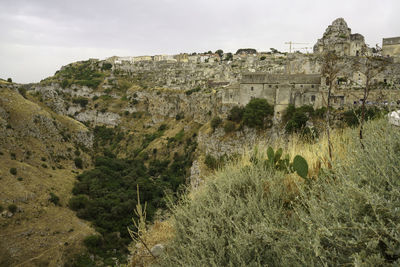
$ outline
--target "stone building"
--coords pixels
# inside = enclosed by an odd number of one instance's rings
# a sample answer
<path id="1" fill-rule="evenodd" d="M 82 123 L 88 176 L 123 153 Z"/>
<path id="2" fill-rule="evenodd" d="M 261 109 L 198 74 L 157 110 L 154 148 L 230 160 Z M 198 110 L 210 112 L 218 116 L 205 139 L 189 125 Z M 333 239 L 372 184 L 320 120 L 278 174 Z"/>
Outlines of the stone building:
<path id="1" fill-rule="evenodd" d="M 385 56 L 389 56 L 395 58 L 395 62 L 400 62 L 400 37 L 395 37 L 391 38 L 383 38 L 382 45 L 382 55 Z"/>
<path id="2" fill-rule="evenodd" d="M 356 33 L 352 34 L 350 29 L 347 24 L 343 18 L 338 18 L 327 28 L 321 39 L 318 39 L 317 43 L 314 46 L 314 53 L 320 53 L 327 50 L 336 51 L 339 55 L 344 56 L 360 56 L 363 51 L 367 51 L 367 49 L 364 38 L 361 34 Z"/>
<path id="3" fill-rule="evenodd" d="M 281 74 L 251 73 L 247 73 L 242 75 L 242 80 L 238 86 L 233 86 L 225 88 L 222 98 L 222 104 L 236 104 L 242 106 L 246 105 L 252 98 L 263 98 L 267 100 L 269 104 L 274 105 L 275 109 L 275 116 L 279 117 L 289 104 L 294 104 L 295 106 L 312 105 L 315 107 L 320 107 L 323 103 L 322 95 L 320 91 L 321 77 L 319 74 L 293 74 L 291 75 Z"/>

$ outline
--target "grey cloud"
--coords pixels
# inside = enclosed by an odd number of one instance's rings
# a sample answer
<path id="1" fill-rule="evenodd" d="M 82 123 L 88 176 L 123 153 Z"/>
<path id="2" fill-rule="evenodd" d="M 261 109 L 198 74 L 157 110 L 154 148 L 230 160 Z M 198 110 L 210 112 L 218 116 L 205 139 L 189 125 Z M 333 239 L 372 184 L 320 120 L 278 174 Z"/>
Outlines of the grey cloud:
<path id="1" fill-rule="evenodd" d="M 61 66 L 75 60 L 96 57 L 100 58 L 110 56 L 117 52 L 127 55 L 160 54 L 186 52 L 203 52 L 220 48 L 232 52 L 241 47 L 252 47 L 265 51 L 272 47 L 282 50 L 287 50 L 286 41 L 304 42 L 312 46 L 323 33 L 326 27 L 337 17 L 344 17 L 353 31 L 363 34 L 369 44 L 374 45 L 384 37 L 400 35 L 400 19 L 396 13 L 400 8 L 400 2 L 396 0 L 305 0 L 301 1 L 285 0 L 276 1 L 266 0 L 143 0 L 99 0 L 95 1 L 73 0 L 66 1 L 54 0 L 0 0 L 0 77 L 11 77 L 20 82 L 38 81 L 53 73 Z M 37 55 L 42 59 L 37 63 Z"/>

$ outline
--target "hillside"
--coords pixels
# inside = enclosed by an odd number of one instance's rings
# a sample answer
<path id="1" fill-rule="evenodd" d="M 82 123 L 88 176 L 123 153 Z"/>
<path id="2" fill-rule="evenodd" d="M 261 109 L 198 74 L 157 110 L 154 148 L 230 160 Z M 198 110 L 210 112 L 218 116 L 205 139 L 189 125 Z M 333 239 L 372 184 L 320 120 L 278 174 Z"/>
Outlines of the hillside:
<path id="1" fill-rule="evenodd" d="M 92 135 L 84 125 L 70 118 L 56 114 L 44 106 L 38 105 L 14 91 L 6 88 L 0 88 L 0 185 L 2 189 L 0 193 L 0 204 L 2 208 L 0 219 L 0 266 L 20 265 L 24 266 L 45 265 L 56 265 L 64 262 L 67 256 L 78 251 L 82 248 L 81 242 L 83 237 L 93 232 L 89 225 L 75 217 L 73 212 L 67 206 L 76 174 L 80 171 L 73 162 L 77 152 L 81 153 L 80 157 L 87 163 L 88 156 L 85 152 L 92 144 Z"/>
<path id="2" fill-rule="evenodd" d="M 143 250 L 134 258 L 133 265 L 145 261 L 145 265 L 158 266 L 196 266 L 200 265 L 221 266 L 252 266 L 333 265 L 396 266 L 399 262 L 399 216 L 398 211 L 399 189 L 399 141 L 400 133 L 398 128 L 388 124 L 386 120 L 369 122 L 366 126 L 365 148 L 361 149 L 356 129 L 350 129 L 334 134 L 334 160 L 328 164 L 326 146 L 324 142 L 313 145 L 294 146 L 290 144 L 284 152 L 303 154 L 309 163 L 310 168 L 306 179 L 294 174 L 270 166 L 265 146 L 261 146 L 247 153 L 241 158 L 232 162 L 209 178 L 203 187 L 188 196 L 184 196 L 180 202 L 172 207 L 172 218 L 161 227 L 157 223 L 152 229 L 155 233 L 145 234 L 144 239 L 149 242 L 162 242 L 165 246 L 162 256 L 155 261 L 144 256 L 147 253 Z"/>

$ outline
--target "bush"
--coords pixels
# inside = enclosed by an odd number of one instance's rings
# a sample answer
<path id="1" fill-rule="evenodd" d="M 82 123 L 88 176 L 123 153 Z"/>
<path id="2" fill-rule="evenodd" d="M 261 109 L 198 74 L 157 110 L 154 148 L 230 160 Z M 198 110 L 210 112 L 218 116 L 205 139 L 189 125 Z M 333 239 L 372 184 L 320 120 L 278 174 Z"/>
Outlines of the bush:
<path id="1" fill-rule="evenodd" d="M 204 187 L 193 196 L 185 197 L 180 205 L 173 208 L 174 228 L 175 234 L 158 263 L 159 266 L 195 266 L 202 265 L 225 266 L 359 266 L 392 266 L 398 264 L 400 257 L 400 243 L 398 227 L 400 220 L 398 207 L 400 180 L 400 154 L 395 148 L 400 139 L 400 132 L 392 127 L 384 120 L 373 124 L 366 123 L 365 150 L 360 148 L 357 131 L 353 130 L 350 138 L 351 142 L 344 145 L 345 150 L 332 164 L 332 168 L 320 171 L 319 177 L 308 182 L 296 182 L 288 183 L 288 177 L 282 173 L 269 168 L 264 164 L 265 156 L 259 154 L 257 162 L 247 166 L 235 164 L 216 174 L 214 179 L 208 180 Z"/>
<path id="2" fill-rule="evenodd" d="M 50 196 L 49 201 L 56 205 L 56 206 L 60 206 L 60 201 L 59 197 L 52 192 L 50 192 Z"/>
<path id="3" fill-rule="evenodd" d="M 242 121 L 244 112 L 244 108 L 236 106 L 230 110 L 230 111 L 228 115 L 228 120 L 230 120 L 238 123 Z"/>
<path id="4" fill-rule="evenodd" d="M 178 113 L 175 117 L 175 118 L 178 122 L 179 120 L 184 119 L 184 114 L 182 113 Z"/>
<path id="5" fill-rule="evenodd" d="M 83 97 L 77 97 L 79 98 L 74 98 L 72 101 L 73 103 L 78 104 L 83 108 L 85 108 L 86 107 L 88 103 L 88 99 Z"/>
<path id="6" fill-rule="evenodd" d="M 16 175 L 17 173 L 17 169 L 13 167 L 14 168 L 10 168 L 10 172 L 12 175 Z"/>
<path id="7" fill-rule="evenodd" d="M 211 126 L 214 131 L 217 127 L 219 127 L 222 122 L 222 119 L 219 117 L 218 116 L 214 117 L 211 121 Z"/>
<path id="8" fill-rule="evenodd" d="M 7 82 L 12 83 L 12 78 L 7 78 Z"/>
<path id="9" fill-rule="evenodd" d="M 274 107 L 268 104 L 267 100 L 265 99 L 253 98 L 245 107 L 243 117 L 244 123 L 248 126 L 254 128 L 258 128 L 262 129 L 272 127 L 272 117 L 274 113 Z"/>
<path id="10" fill-rule="evenodd" d="M 68 204 L 70 208 L 71 209 L 75 211 L 80 210 L 78 209 L 83 209 L 87 207 L 89 203 L 89 201 L 87 197 L 82 195 L 72 197 L 69 201 L 69 204 Z"/>
<path id="11" fill-rule="evenodd" d="M 26 98 L 26 94 L 27 90 L 25 88 L 21 87 L 19 89 L 18 87 L 18 92 L 25 98 Z"/>
<path id="12" fill-rule="evenodd" d="M 83 162 L 81 158 L 80 157 L 76 157 L 74 160 L 75 166 L 80 169 L 84 168 L 83 167 Z"/>
<path id="13" fill-rule="evenodd" d="M 218 165 L 217 162 L 216 157 L 215 159 L 212 155 L 208 154 L 207 154 L 205 158 L 205 161 L 204 162 L 209 169 L 216 169 Z"/>
<path id="14" fill-rule="evenodd" d="M 100 69 L 105 70 L 110 70 L 112 68 L 112 64 L 107 62 L 106 62 L 102 64 L 102 68 Z"/>
<path id="15" fill-rule="evenodd" d="M 11 213 L 15 213 L 17 211 L 18 207 L 14 204 L 10 204 L 8 207 L 8 209 Z"/>
<path id="16" fill-rule="evenodd" d="M 84 239 L 84 245 L 88 248 L 89 252 L 94 253 L 98 252 L 99 247 L 100 249 L 103 243 L 103 240 L 101 236 L 99 235 L 90 235 Z"/>
<path id="17" fill-rule="evenodd" d="M 0 213 L 3 212 L 4 209 L 2 205 L 0 205 Z"/>
<path id="18" fill-rule="evenodd" d="M 236 127 L 235 123 L 231 121 L 226 121 L 224 124 L 224 129 L 225 133 L 229 133 L 235 131 Z"/>
<path id="19" fill-rule="evenodd" d="M 300 110 L 296 110 L 291 119 L 290 119 L 286 125 L 285 129 L 287 133 L 299 132 L 301 130 L 305 127 L 308 120 L 308 118 L 306 114 Z"/>

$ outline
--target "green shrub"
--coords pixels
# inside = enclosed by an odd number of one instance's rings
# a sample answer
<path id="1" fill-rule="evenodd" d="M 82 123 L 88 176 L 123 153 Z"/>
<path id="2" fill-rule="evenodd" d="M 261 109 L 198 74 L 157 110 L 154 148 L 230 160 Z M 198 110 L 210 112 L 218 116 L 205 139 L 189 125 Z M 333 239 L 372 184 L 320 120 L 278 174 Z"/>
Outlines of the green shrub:
<path id="1" fill-rule="evenodd" d="M 244 108 L 236 106 L 234 106 L 230 111 L 228 115 L 228 120 L 230 120 L 238 123 L 242 121 L 244 112 Z"/>
<path id="2" fill-rule="evenodd" d="M 8 207 L 8 209 L 11 213 L 15 213 L 17 211 L 18 207 L 14 204 L 10 204 Z"/>
<path id="3" fill-rule="evenodd" d="M 17 173 L 17 169 L 13 167 L 14 168 L 10 168 L 10 172 L 12 175 L 16 175 Z"/>
<path id="4" fill-rule="evenodd" d="M 178 113 L 175 117 L 175 118 L 178 122 L 179 120 L 184 119 L 184 114 L 182 113 Z"/>
<path id="5" fill-rule="evenodd" d="M 75 211 L 86 208 L 89 204 L 89 200 L 86 196 L 80 195 L 72 197 L 69 201 L 69 204 L 68 204 L 71 209 Z"/>
<path id="6" fill-rule="evenodd" d="M 266 56 L 261 56 L 260 59 L 262 61 L 266 59 Z"/>
<path id="7" fill-rule="evenodd" d="M 12 83 L 12 78 L 7 78 L 7 82 Z"/>
<path id="8" fill-rule="evenodd" d="M 298 132 L 304 128 L 305 127 L 308 120 L 308 118 L 306 114 L 300 110 L 296 110 L 293 115 L 291 119 L 288 122 L 285 127 L 286 132 L 289 133 Z"/>
<path id="9" fill-rule="evenodd" d="M 218 116 L 214 117 L 211 121 L 211 126 L 214 131 L 217 127 L 219 127 L 222 122 L 222 119 L 219 117 Z"/>
<path id="10" fill-rule="evenodd" d="M 83 167 L 83 162 L 81 158 L 80 157 L 76 157 L 74 160 L 75 166 L 80 169 L 84 168 Z"/>
<path id="11" fill-rule="evenodd" d="M 229 133 L 235 131 L 236 127 L 235 123 L 231 121 L 226 121 L 224 124 L 224 129 L 225 133 Z"/>
<path id="12" fill-rule="evenodd" d="M 246 105 L 244 110 L 243 117 L 244 123 L 248 126 L 254 128 L 258 128 L 262 129 L 272 127 L 272 117 L 274 113 L 274 107 L 268 104 L 267 100 L 264 99 L 254 98 Z"/>
<path id="13" fill-rule="evenodd" d="M 365 150 L 360 147 L 357 130 L 352 130 L 351 142 L 344 145 L 345 149 L 329 169 L 321 169 L 318 178 L 303 182 L 294 182 L 289 186 L 287 182 L 287 176 L 283 173 L 267 167 L 263 162 L 266 157 L 260 152 L 257 162 L 248 166 L 233 164 L 209 179 L 202 189 L 193 196 L 184 197 L 180 204 L 172 208 L 175 234 L 158 263 L 158 266 L 332 266 L 393 266 L 398 264 L 400 259 L 400 241 L 399 234 L 400 216 L 399 212 L 400 186 L 400 160 L 399 153 L 395 148 L 400 139 L 400 132 L 382 120 L 377 122 L 366 124 L 365 129 L 368 134 L 364 139 Z"/>
<path id="14" fill-rule="evenodd" d="M 322 107 L 317 109 L 314 111 L 314 116 L 317 118 L 321 119 L 325 119 L 325 116 L 327 109 L 326 107 Z"/>
<path id="15" fill-rule="evenodd" d="M 218 167 L 218 163 L 216 158 L 209 154 L 207 154 L 205 158 L 205 161 L 204 162 L 209 169 L 216 169 Z"/>
<path id="16" fill-rule="evenodd" d="M 343 119 L 346 124 L 350 127 L 354 127 L 359 125 L 359 114 L 357 114 L 355 110 L 348 110 L 343 113 Z"/>
<path id="17" fill-rule="evenodd" d="M 94 253 L 98 254 L 99 250 L 103 244 L 103 240 L 102 236 L 98 235 L 90 235 L 84 239 L 84 244 L 87 248 L 90 253 Z"/>
<path id="18" fill-rule="evenodd" d="M 26 96 L 27 90 L 25 88 L 21 87 L 17 89 L 19 90 L 18 91 L 24 98 L 28 97 Z"/>
<path id="19" fill-rule="evenodd" d="M 0 213 L 4 211 L 4 208 L 1 204 L 0 207 Z"/>
<path id="20" fill-rule="evenodd" d="M 72 99 L 72 101 L 73 103 L 78 104 L 83 108 L 85 108 L 86 107 L 88 103 L 88 99 L 84 97 L 80 97 Z"/>
<path id="21" fill-rule="evenodd" d="M 49 201 L 56 205 L 56 206 L 60 206 L 60 201 L 59 197 L 52 192 L 50 192 L 50 196 Z"/>
<path id="22" fill-rule="evenodd" d="M 105 62 L 104 64 L 103 62 L 101 69 L 104 70 L 110 70 L 112 68 L 112 64 L 107 62 Z"/>
<path id="23" fill-rule="evenodd" d="M 16 160 L 16 154 L 13 152 L 11 152 L 10 155 L 11 160 Z"/>
<path id="24" fill-rule="evenodd" d="M 200 87 L 196 87 L 196 88 L 185 91 L 186 96 L 187 95 L 191 95 L 193 93 L 198 92 L 202 89 Z"/>
<path id="25" fill-rule="evenodd" d="M 17 180 L 19 181 L 23 181 L 23 178 L 22 177 L 18 177 Z"/>

